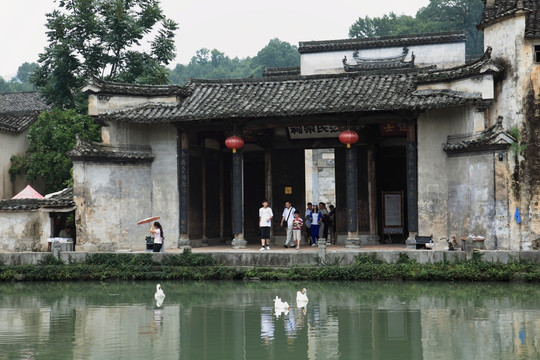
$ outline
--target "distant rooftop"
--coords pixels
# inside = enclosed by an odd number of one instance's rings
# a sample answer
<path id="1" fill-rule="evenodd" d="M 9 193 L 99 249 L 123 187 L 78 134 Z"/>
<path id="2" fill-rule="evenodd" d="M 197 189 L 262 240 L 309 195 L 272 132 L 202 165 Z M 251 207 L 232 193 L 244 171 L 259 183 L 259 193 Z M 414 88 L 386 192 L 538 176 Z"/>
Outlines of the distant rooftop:
<path id="1" fill-rule="evenodd" d="M 44 110 L 50 108 L 46 103 L 39 92 L 19 92 L 15 93 L 0 93 L 0 130 L 18 133 L 29 127 L 32 123 L 36 121 L 40 113 Z"/>
<path id="2" fill-rule="evenodd" d="M 421 34 L 415 34 L 395 36 L 380 37 L 347 39 L 339 40 L 317 41 L 308 41 L 300 42 L 298 51 L 301 53 L 312 53 L 333 51 L 352 50 L 385 47 L 402 47 L 406 46 L 447 43 L 465 42 L 467 38 L 465 33 L 461 31 L 448 32 Z"/>

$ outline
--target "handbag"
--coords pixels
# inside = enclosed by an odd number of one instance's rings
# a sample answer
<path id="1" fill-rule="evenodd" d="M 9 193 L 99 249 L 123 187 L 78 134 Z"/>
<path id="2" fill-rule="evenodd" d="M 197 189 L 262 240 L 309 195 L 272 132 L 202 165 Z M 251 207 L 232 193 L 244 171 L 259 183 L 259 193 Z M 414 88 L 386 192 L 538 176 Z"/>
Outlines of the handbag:
<path id="1" fill-rule="evenodd" d="M 292 212 L 292 206 L 289 210 L 289 212 L 287 218 L 283 222 L 281 226 L 284 228 L 288 228 L 288 220 L 290 216 L 291 210 Z"/>

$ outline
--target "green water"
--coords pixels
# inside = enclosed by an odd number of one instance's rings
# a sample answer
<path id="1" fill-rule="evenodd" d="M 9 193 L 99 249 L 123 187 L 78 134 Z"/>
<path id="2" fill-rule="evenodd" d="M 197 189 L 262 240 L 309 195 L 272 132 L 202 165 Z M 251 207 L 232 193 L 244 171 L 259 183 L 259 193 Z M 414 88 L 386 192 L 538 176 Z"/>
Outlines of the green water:
<path id="1" fill-rule="evenodd" d="M 0 359 L 280 359 L 540 359 L 540 287 L 534 284 L 464 283 L 362 283 L 340 282 L 333 283 L 253 282 L 162 282 L 166 298 L 158 308 L 154 299 L 156 282 L 111 283 L 0 283 Z M 275 313 L 272 300 L 277 294 L 291 305 L 288 313 Z M 296 305 L 296 290 L 306 287 L 309 300 L 307 307 L 299 309 Z"/>

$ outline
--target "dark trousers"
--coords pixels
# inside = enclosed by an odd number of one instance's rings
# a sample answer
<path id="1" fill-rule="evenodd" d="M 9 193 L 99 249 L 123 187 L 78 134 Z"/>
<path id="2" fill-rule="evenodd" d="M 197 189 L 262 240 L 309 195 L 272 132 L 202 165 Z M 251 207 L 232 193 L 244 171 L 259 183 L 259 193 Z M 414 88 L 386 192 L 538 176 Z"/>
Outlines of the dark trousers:
<path id="1" fill-rule="evenodd" d="M 154 243 L 153 246 L 153 252 L 160 252 L 161 248 L 162 248 L 162 244 L 156 243 Z"/>

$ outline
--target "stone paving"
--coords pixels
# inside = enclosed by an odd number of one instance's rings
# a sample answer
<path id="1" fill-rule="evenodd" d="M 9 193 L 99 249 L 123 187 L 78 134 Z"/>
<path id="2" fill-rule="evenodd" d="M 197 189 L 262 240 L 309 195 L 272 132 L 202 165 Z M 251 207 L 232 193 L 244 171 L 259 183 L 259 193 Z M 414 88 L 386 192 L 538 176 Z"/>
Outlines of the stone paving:
<path id="1" fill-rule="evenodd" d="M 286 253 L 317 253 L 319 247 L 313 246 L 301 245 L 300 251 L 293 248 L 284 248 L 283 245 L 270 245 L 271 250 L 260 251 L 260 244 L 247 244 L 246 248 L 242 249 L 233 249 L 231 245 L 220 245 L 200 247 L 196 247 L 192 248 L 192 252 L 197 253 L 210 253 L 214 252 L 218 253 L 227 252 L 246 252 L 269 253 L 273 252 Z M 326 252 L 347 252 L 382 251 L 415 251 L 415 249 L 407 248 L 405 244 L 373 244 L 369 245 L 364 245 L 360 248 L 346 248 L 345 245 L 330 245 L 326 247 Z M 182 252 L 182 249 L 166 249 L 166 252 Z"/>

